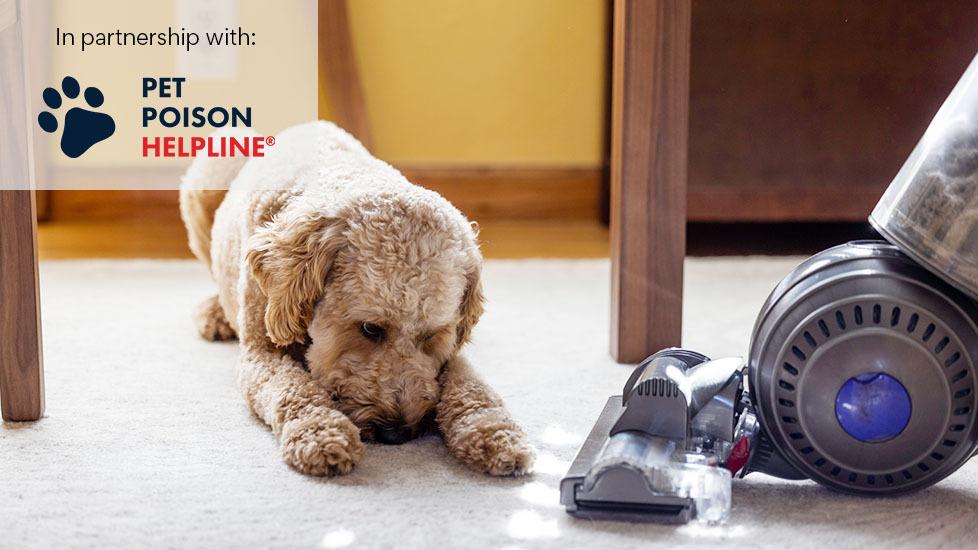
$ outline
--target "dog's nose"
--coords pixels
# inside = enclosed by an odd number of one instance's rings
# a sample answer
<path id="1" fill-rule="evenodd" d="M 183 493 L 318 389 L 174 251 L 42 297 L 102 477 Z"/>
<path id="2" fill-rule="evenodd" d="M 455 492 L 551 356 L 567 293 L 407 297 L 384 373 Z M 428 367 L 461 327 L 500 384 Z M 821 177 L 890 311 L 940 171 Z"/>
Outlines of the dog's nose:
<path id="1" fill-rule="evenodd" d="M 385 444 L 397 445 L 402 444 L 412 439 L 413 433 L 411 429 L 401 424 L 392 426 L 383 425 L 375 427 L 375 436 L 378 441 Z"/>

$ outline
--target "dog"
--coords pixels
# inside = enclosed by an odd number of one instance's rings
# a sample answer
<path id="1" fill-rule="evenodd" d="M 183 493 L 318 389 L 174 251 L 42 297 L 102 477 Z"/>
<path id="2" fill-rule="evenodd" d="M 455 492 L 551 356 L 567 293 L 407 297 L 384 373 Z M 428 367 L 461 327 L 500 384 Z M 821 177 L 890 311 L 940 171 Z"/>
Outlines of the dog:
<path id="1" fill-rule="evenodd" d="M 249 408 L 276 434 L 284 461 L 303 474 L 326 476 L 349 473 L 364 456 L 364 440 L 400 445 L 432 426 L 440 432 L 450 454 L 470 468 L 493 475 L 522 475 L 531 469 L 534 453 L 524 432 L 511 417 L 498 395 L 476 376 L 461 351 L 483 311 L 482 259 L 473 225 L 442 196 L 412 184 L 393 167 L 373 157 L 355 138 L 331 123 L 320 121 L 285 129 L 259 158 L 196 158 L 183 177 L 179 204 L 192 251 L 209 269 L 219 291 L 198 308 L 195 317 L 200 336 L 212 341 L 238 339 L 241 347 L 237 378 Z"/>

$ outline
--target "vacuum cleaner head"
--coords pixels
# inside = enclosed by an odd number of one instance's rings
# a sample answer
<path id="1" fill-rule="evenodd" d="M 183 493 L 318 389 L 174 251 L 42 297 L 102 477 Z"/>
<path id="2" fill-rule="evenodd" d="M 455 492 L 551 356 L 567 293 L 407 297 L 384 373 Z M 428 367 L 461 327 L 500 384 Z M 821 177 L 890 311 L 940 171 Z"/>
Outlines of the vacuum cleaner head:
<path id="1" fill-rule="evenodd" d="M 776 287 L 762 309 L 754 330 L 748 364 L 737 358 L 714 360 L 687 350 L 668 349 L 651 356 L 634 370 L 621 396 L 612 397 L 561 484 L 561 501 L 574 516 L 665 522 L 722 522 L 730 512 L 731 474 L 764 473 L 786 479 L 809 478 L 835 490 L 866 495 L 894 494 L 928 487 L 959 468 L 978 450 L 975 359 L 978 355 L 978 304 L 885 241 L 853 242 L 824 251 L 801 264 Z"/>
<path id="2" fill-rule="evenodd" d="M 669 349 L 653 355 L 636 369 L 626 384 L 622 396 L 612 396 L 561 484 L 561 501 L 572 515 L 591 518 L 620 518 L 642 521 L 683 523 L 694 517 L 711 522 L 719 522 L 726 518 L 730 507 L 731 471 L 721 467 L 731 454 L 736 438 L 734 422 L 743 392 L 743 361 L 738 358 L 710 361 L 704 356 L 681 349 Z"/>

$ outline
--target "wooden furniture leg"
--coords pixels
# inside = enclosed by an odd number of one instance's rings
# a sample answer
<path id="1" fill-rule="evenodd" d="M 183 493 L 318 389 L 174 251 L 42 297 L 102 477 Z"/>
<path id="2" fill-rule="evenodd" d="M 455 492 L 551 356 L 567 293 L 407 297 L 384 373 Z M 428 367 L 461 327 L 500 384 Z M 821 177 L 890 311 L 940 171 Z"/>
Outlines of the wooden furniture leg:
<path id="1" fill-rule="evenodd" d="M 350 29 L 347 5 L 347 0 L 320 0 L 318 6 L 320 79 L 324 82 L 334 121 L 361 141 L 367 149 L 372 149 L 372 142 L 368 114 L 353 47 L 353 39 Z"/>
<path id="2" fill-rule="evenodd" d="M 0 0 L 0 410 L 5 421 L 35 421 L 43 415 L 44 397 L 39 307 L 35 196 L 32 190 L 31 134 L 29 126 L 28 101 L 26 94 L 22 32 L 14 0 Z"/>
<path id="3" fill-rule="evenodd" d="M 37 420 L 43 414 L 44 402 L 37 263 L 35 205 L 33 192 L 26 190 L 2 190 L 0 194 L 0 405 L 3 419 L 7 421 L 24 421 Z"/>
<path id="4" fill-rule="evenodd" d="M 681 345 L 683 266 L 685 251 L 686 196 L 690 37 L 691 6 L 689 0 L 614 0 L 612 102 L 611 193 L 612 285 L 611 353 L 618 362 L 636 363 L 661 348 Z"/>

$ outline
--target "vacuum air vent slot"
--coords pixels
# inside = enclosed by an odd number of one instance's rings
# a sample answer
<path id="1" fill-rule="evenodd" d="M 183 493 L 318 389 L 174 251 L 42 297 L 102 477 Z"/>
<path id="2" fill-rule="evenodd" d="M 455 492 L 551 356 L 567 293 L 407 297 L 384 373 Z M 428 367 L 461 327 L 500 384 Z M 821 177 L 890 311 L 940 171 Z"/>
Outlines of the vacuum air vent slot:
<path id="1" fill-rule="evenodd" d="M 819 345 L 817 342 L 810 332 L 806 331 L 805 331 L 803 336 L 810 347 L 815 348 Z"/>
<path id="2" fill-rule="evenodd" d="M 890 325 L 892 327 L 896 327 L 899 323 L 901 315 L 901 309 L 898 307 L 894 307 L 891 314 Z"/>

